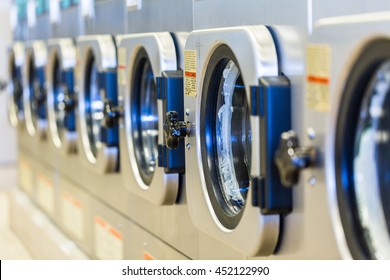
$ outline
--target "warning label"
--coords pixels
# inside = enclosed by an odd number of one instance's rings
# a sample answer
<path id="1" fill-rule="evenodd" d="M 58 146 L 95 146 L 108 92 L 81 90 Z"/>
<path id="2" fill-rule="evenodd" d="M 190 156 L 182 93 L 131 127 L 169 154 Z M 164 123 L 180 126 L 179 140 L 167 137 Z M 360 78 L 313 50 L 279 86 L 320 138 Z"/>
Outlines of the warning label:
<path id="1" fill-rule="evenodd" d="M 189 96 L 196 97 L 196 51 L 194 50 L 185 50 L 184 57 L 184 89 L 185 95 Z"/>
<path id="2" fill-rule="evenodd" d="M 19 163 L 19 184 L 22 190 L 23 190 L 28 194 L 32 194 L 32 190 L 33 174 L 31 166 L 26 162 L 24 160 L 20 160 Z"/>
<path id="3" fill-rule="evenodd" d="M 322 112 L 328 112 L 330 107 L 329 101 L 330 89 L 330 72 L 331 50 L 329 46 L 325 45 L 312 44 L 307 47 L 307 54 L 306 61 L 307 65 L 306 80 L 306 106 L 310 109 Z"/>
<path id="4" fill-rule="evenodd" d="M 84 212 L 83 207 L 80 201 L 65 191 L 62 195 L 62 220 L 66 229 L 72 234 L 78 238 L 78 239 L 82 240 L 84 236 Z"/>
<path id="5" fill-rule="evenodd" d="M 40 206 L 49 214 L 54 215 L 54 193 L 53 182 L 47 177 L 40 173 L 37 177 L 37 200 Z"/>
<path id="6" fill-rule="evenodd" d="M 95 251 L 96 255 L 99 259 L 108 260 L 118 260 L 123 259 L 123 236 L 121 232 L 112 226 L 102 218 L 99 216 L 95 216 L 95 224 L 94 228 L 95 236 Z"/>
<path id="7" fill-rule="evenodd" d="M 119 48 L 118 53 L 118 84 L 121 85 L 125 85 L 126 83 L 126 49 L 124 48 Z"/>

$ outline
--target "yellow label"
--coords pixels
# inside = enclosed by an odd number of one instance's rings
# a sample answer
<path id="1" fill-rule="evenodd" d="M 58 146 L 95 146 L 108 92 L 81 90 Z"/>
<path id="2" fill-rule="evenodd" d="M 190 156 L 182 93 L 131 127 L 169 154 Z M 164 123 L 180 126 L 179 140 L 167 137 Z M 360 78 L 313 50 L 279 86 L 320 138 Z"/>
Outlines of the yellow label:
<path id="1" fill-rule="evenodd" d="M 308 108 L 316 111 L 325 112 L 329 111 L 330 107 L 330 102 L 329 98 L 330 92 L 330 73 L 331 51 L 330 47 L 328 45 L 312 44 L 307 47 L 306 62 L 307 67 L 306 76 L 306 105 Z"/>
<path id="2" fill-rule="evenodd" d="M 126 49 L 124 48 L 119 48 L 118 53 L 118 84 L 121 85 L 126 85 Z"/>
<path id="3" fill-rule="evenodd" d="M 185 50 L 184 57 L 184 89 L 185 95 L 189 96 L 196 97 L 197 93 L 196 92 L 196 74 L 197 76 L 196 69 L 196 51 L 194 50 Z"/>

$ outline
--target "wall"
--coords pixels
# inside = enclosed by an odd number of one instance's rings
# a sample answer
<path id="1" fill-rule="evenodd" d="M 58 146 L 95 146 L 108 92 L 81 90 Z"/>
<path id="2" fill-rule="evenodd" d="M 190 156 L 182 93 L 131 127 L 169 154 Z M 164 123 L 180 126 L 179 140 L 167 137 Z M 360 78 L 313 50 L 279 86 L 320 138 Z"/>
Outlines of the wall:
<path id="1" fill-rule="evenodd" d="M 6 165 L 14 164 L 16 160 L 17 150 L 17 145 L 16 131 L 10 125 L 8 121 L 7 110 L 7 94 L 4 90 L 0 95 L 0 167 Z M 1 0 L 0 3 L 0 72 L 0 80 L 7 80 L 8 78 L 7 70 L 8 64 L 7 49 L 10 45 L 12 41 L 12 37 L 10 28 L 9 11 L 9 7 L 11 0 Z"/>

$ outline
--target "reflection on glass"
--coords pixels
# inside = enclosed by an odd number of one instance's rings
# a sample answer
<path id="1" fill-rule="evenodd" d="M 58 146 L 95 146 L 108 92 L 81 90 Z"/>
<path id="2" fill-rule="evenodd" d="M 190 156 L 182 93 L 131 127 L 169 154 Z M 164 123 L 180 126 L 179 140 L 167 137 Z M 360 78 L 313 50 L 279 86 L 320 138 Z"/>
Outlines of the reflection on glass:
<path id="1" fill-rule="evenodd" d="M 14 109 L 18 116 L 18 117 L 22 117 L 21 114 L 23 114 L 23 96 L 22 79 L 20 73 L 20 67 L 16 67 L 14 59 L 11 66 L 11 71 L 12 79 L 11 83 L 13 96 L 13 103 Z"/>
<path id="2" fill-rule="evenodd" d="M 104 103 L 101 95 L 99 91 L 98 80 L 98 73 L 96 64 L 93 58 L 90 62 L 89 76 L 87 80 L 90 82 L 85 86 L 87 87 L 85 97 L 85 114 L 87 125 L 87 129 L 91 152 L 96 157 L 98 149 L 102 146 L 102 121 L 104 117 L 103 108 L 104 110 Z"/>
<path id="3" fill-rule="evenodd" d="M 133 102 L 133 116 L 132 116 L 135 129 L 133 132 L 133 137 L 135 144 L 134 148 L 140 174 L 145 184 L 149 185 L 152 180 L 155 170 L 157 161 L 158 151 L 157 147 L 158 127 L 157 96 L 157 90 L 150 62 L 147 58 L 142 58 L 138 66 L 136 76 L 134 81 Z"/>
<path id="4" fill-rule="evenodd" d="M 390 259 L 390 237 L 389 233 L 390 221 L 390 206 L 388 203 L 390 199 L 390 124 L 390 62 L 385 62 L 376 72 L 365 94 L 359 116 L 354 146 L 354 160 L 353 165 L 355 189 L 359 219 L 364 231 L 364 238 L 370 249 L 377 259 Z"/>
<path id="5" fill-rule="evenodd" d="M 245 205 L 245 201 L 250 185 L 250 173 L 251 135 L 248 101 L 247 103 L 245 88 L 238 68 L 233 61 L 229 61 L 223 71 L 217 94 L 215 132 L 215 140 L 217 156 L 216 167 L 222 195 L 225 202 L 230 210 L 234 214 L 238 214 Z"/>
<path id="6" fill-rule="evenodd" d="M 35 128 L 37 127 L 37 123 L 39 118 L 38 114 L 39 106 L 37 96 L 39 93 L 39 84 L 38 77 L 37 77 L 34 65 L 34 60 L 32 57 L 29 62 L 29 70 L 28 75 L 29 78 L 28 83 L 30 95 L 29 98 L 29 102 L 31 113 L 32 121 Z"/>
<path id="7" fill-rule="evenodd" d="M 58 58 L 56 58 L 54 64 L 54 77 L 53 84 L 54 104 L 55 116 L 57 132 L 59 138 L 62 139 L 62 134 L 64 129 L 65 123 L 65 116 L 66 116 L 64 100 L 64 86 L 62 83 L 61 74 L 61 70 Z"/>

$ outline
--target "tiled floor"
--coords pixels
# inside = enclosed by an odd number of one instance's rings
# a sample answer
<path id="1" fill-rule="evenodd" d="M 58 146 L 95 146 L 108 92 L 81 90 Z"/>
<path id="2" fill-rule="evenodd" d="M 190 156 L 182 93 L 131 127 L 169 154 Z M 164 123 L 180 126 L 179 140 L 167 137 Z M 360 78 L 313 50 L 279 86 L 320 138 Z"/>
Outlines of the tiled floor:
<path id="1" fill-rule="evenodd" d="M 0 167 L 0 259 L 33 259 L 19 239 L 9 227 L 9 215 L 8 191 L 13 189 L 16 185 L 17 181 L 17 173 L 16 168 L 12 167 Z"/>

